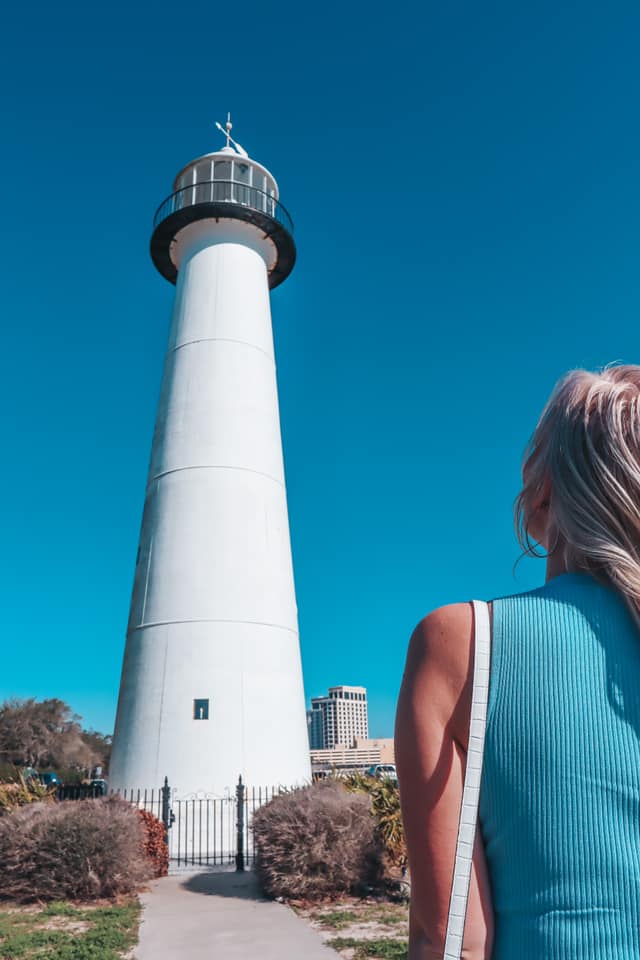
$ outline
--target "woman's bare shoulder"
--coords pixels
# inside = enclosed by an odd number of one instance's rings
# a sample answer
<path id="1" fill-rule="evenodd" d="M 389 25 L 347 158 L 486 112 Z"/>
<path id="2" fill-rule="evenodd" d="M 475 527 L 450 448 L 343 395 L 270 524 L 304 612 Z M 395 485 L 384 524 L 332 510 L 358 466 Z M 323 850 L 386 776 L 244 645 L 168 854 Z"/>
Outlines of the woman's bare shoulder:
<path id="1" fill-rule="evenodd" d="M 411 637 L 410 646 L 421 661 L 427 660 L 433 665 L 440 664 L 446 666 L 467 665 L 473 629 L 473 609 L 469 602 L 446 605 L 435 609 L 422 619 L 417 625 Z"/>
<path id="2" fill-rule="evenodd" d="M 473 608 L 471 602 L 462 602 L 439 607 L 423 618 L 416 626 L 410 640 L 404 679 L 418 691 L 423 692 L 428 687 L 433 708 L 440 714 L 442 723 L 451 723 L 456 738 L 465 745 L 468 737 L 468 719 L 471 699 L 473 664 Z"/>

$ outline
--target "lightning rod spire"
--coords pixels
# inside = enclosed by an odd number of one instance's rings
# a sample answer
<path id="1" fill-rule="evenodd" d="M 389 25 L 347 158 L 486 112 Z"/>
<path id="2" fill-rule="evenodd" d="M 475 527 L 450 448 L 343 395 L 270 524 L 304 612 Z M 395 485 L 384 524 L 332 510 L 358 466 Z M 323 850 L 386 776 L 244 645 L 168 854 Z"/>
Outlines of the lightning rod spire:
<path id="1" fill-rule="evenodd" d="M 230 112 L 228 112 L 227 119 L 225 126 L 223 127 L 221 123 L 217 121 L 215 123 L 216 128 L 225 135 L 227 140 L 226 145 L 226 149 L 231 149 L 231 145 L 242 157 L 248 158 L 248 153 L 240 144 L 231 137 L 231 131 L 233 126 L 231 119 Z"/>

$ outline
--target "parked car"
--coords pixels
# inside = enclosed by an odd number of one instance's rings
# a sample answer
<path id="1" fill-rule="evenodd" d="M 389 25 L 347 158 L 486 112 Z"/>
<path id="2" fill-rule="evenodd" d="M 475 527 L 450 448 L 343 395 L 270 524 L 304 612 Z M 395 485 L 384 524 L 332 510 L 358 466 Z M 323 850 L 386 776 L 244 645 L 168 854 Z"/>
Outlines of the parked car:
<path id="1" fill-rule="evenodd" d="M 397 784 L 398 780 L 395 764 L 384 763 L 382 764 L 375 764 L 369 767 L 367 771 L 367 774 L 378 779 L 384 779 L 386 778 Z"/>
<path id="2" fill-rule="evenodd" d="M 54 771 L 38 772 L 38 778 L 44 787 L 58 787 L 62 786 L 62 781 Z"/>

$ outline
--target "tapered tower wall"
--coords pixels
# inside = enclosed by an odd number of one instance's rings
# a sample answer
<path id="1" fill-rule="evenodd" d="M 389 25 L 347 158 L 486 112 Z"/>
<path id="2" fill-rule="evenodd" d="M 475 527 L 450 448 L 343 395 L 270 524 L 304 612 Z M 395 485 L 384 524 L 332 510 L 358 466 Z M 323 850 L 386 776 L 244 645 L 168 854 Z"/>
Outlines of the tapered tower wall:
<path id="1" fill-rule="evenodd" d="M 175 303 L 153 444 L 131 607 L 110 774 L 113 789 L 157 788 L 166 774 L 179 796 L 200 792 L 224 796 L 242 774 L 245 783 L 291 785 L 311 779 L 284 474 L 269 297 L 269 274 L 278 258 L 274 243 L 252 224 L 229 219 L 201 219 L 180 229 L 170 252 L 178 271 Z"/>

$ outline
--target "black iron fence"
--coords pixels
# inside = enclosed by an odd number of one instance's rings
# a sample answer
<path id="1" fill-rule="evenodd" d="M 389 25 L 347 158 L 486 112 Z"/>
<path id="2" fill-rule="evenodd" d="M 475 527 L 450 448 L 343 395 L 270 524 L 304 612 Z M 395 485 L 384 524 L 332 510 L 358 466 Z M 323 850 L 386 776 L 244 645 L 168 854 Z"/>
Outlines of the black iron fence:
<path id="1" fill-rule="evenodd" d="M 58 786 L 56 790 L 56 799 L 61 800 L 69 800 L 94 799 L 103 796 L 107 793 L 106 785 L 82 784 L 70 784 Z"/>
<path id="2" fill-rule="evenodd" d="M 240 776 L 233 795 L 222 797 L 199 795 L 178 798 L 172 796 L 172 790 L 167 777 L 161 789 L 142 790 L 138 789 L 118 791 L 119 795 L 134 806 L 148 811 L 164 823 L 171 865 L 175 868 L 196 867 L 235 866 L 239 872 L 255 863 L 255 848 L 251 824 L 255 811 L 281 792 L 283 788 L 269 787 L 247 787 Z M 88 785 L 59 788 L 57 795 L 59 800 L 81 800 L 104 795 Z"/>

